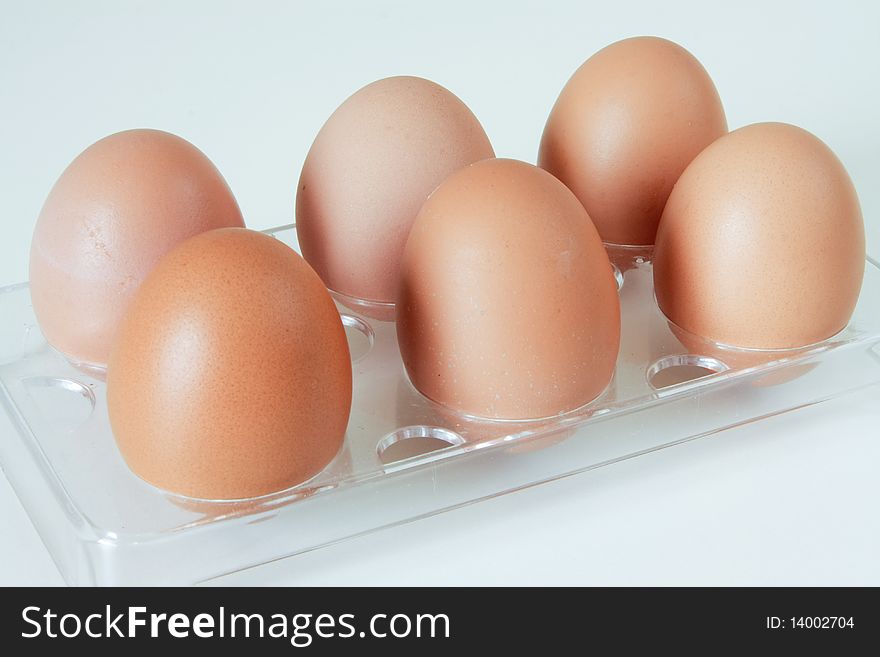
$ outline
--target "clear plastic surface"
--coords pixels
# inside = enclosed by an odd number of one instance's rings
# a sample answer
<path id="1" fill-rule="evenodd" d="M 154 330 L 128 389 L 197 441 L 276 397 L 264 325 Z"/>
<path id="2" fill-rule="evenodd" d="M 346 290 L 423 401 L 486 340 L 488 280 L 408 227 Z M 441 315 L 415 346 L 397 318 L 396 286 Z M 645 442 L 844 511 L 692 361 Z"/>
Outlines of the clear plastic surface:
<path id="1" fill-rule="evenodd" d="M 104 382 L 92 372 L 76 367 L 47 345 L 36 323 L 26 283 L 0 289 L 0 381 L 4 405 L 18 431 L 0 440 L 0 463 L 66 581 L 71 584 L 192 584 L 359 535 L 701 437 L 880 382 L 880 268 L 869 259 L 859 304 L 849 326 L 835 338 L 802 350 L 771 352 L 737 350 L 710 344 L 672 328 L 655 305 L 649 259 L 623 250 L 612 254 L 619 273 L 623 328 L 621 349 L 613 382 L 602 396 L 582 409 L 554 418 L 528 422 L 487 422 L 457 415 L 423 398 L 408 382 L 400 360 L 393 323 L 369 318 L 340 306 L 352 350 L 354 377 L 353 406 L 344 448 L 323 473 L 300 487 L 250 501 L 208 502 L 187 499 L 153 488 L 131 473 L 119 455 L 107 420 Z M 269 232 L 296 249 L 295 229 L 289 225 Z"/>

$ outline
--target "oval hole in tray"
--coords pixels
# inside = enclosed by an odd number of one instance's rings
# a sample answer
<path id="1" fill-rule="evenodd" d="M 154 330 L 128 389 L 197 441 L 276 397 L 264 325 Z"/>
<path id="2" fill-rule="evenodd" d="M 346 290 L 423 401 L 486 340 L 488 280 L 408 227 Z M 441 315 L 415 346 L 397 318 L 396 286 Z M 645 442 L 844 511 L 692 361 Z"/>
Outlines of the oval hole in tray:
<path id="1" fill-rule="evenodd" d="M 452 431 L 438 427 L 419 425 L 399 429 L 385 436 L 377 445 L 377 453 L 381 462 L 386 465 L 439 450 L 463 444 L 464 440 L 460 435 Z"/>
<path id="2" fill-rule="evenodd" d="M 685 354 L 665 357 L 657 361 L 647 369 L 647 379 L 652 388 L 658 390 L 682 384 L 723 372 L 729 369 L 726 364 L 714 358 L 698 355 Z"/>

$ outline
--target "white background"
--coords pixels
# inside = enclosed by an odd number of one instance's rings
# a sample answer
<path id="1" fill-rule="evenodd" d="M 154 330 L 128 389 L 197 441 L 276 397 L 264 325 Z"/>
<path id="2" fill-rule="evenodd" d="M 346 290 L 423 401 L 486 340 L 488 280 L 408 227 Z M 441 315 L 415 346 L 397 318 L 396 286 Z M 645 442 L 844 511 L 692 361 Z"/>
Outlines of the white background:
<path id="1" fill-rule="evenodd" d="M 622 37 L 653 33 L 680 42 L 698 57 L 716 81 L 732 128 L 756 121 L 781 120 L 801 125 L 824 139 L 848 166 L 863 203 L 870 254 L 880 255 L 880 39 L 880 5 L 872 2 L 557 2 L 171 2 L 1 2 L 0 7 L 0 285 L 26 280 L 29 239 L 43 199 L 59 173 L 79 151 L 102 136 L 131 127 L 156 127 L 180 134 L 204 150 L 226 176 L 251 227 L 264 228 L 292 221 L 295 185 L 303 159 L 321 123 L 346 96 L 369 81 L 399 73 L 433 78 L 461 97 L 481 120 L 499 155 L 533 161 L 544 121 L 564 81 L 590 53 Z M 880 392 L 874 390 L 426 520 L 234 576 L 228 583 L 281 584 L 880 584 L 880 478 L 875 470 L 880 462 Z M 4 477 L 0 474 L 0 584 L 58 584 L 63 582 Z M 0 441 L 13 438 L 6 416 L 0 417 Z"/>

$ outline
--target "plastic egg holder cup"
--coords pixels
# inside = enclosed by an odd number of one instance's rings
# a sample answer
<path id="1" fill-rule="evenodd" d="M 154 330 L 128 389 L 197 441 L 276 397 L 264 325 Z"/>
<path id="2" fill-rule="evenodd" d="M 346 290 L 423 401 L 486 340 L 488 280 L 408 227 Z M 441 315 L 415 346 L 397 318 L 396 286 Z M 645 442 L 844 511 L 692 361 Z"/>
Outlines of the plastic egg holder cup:
<path id="1" fill-rule="evenodd" d="M 622 286 L 622 276 L 627 270 L 651 260 L 653 256 L 653 245 L 632 245 L 603 242 L 610 260 L 616 271 L 621 273 L 620 282 Z"/>
<path id="2" fill-rule="evenodd" d="M 395 316 L 395 303 L 389 302 L 373 301 L 350 296 L 334 290 L 330 290 L 330 294 L 338 303 L 355 312 L 359 312 L 368 317 L 382 321 L 393 321 Z"/>
<path id="3" fill-rule="evenodd" d="M 86 375 L 104 381 L 106 377 L 107 368 L 106 364 L 99 364 L 78 360 L 52 347 L 76 369 Z"/>
<path id="4" fill-rule="evenodd" d="M 690 353 L 662 358 L 648 368 L 648 379 L 652 386 L 658 389 L 732 369 L 740 371 L 771 363 L 783 363 L 810 353 L 817 352 L 846 339 L 849 325 L 834 335 L 824 340 L 800 346 L 773 349 L 769 348 L 744 347 L 722 343 L 693 333 L 677 325 L 660 310 L 666 320 L 669 330 Z M 755 380 L 752 385 L 765 385 L 779 383 L 799 376 L 812 367 L 806 363 Z M 690 377 L 682 376 L 679 372 L 691 372 Z M 678 371 L 670 373 L 670 368 Z"/>
<path id="5" fill-rule="evenodd" d="M 490 426 L 495 425 L 505 425 L 509 427 L 532 425 L 560 420 L 570 417 L 587 415 L 592 413 L 603 398 L 607 396 L 614 386 L 613 375 L 611 380 L 601 392 L 594 399 L 575 408 L 562 411 L 558 413 L 539 417 L 519 418 L 491 417 L 477 415 L 460 411 L 438 402 L 421 393 L 413 386 L 414 390 L 424 398 L 425 402 L 433 406 L 438 412 L 450 418 L 454 421 Z"/>
<path id="6" fill-rule="evenodd" d="M 623 281 L 620 291 L 622 319 L 621 350 L 609 389 L 588 405 L 557 417 L 528 421 L 488 421 L 457 415 L 427 400 L 410 385 L 400 359 L 394 324 L 344 309 L 340 310 L 353 356 L 353 407 L 344 445 L 335 459 L 311 481 L 260 498 L 214 502 L 184 498 L 163 492 L 137 478 L 123 463 L 108 425 L 104 381 L 79 370 L 48 345 L 36 325 L 27 284 L 0 288 L 0 385 L 5 406 L 18 432 L 0 443 L 0 463 L 66 581 L 72 584 L 182 584 L 202 581 L 541 482 L 553 480 L 880 383 L 880 266 L 868 259 L 861 297 L 849 326 L 834 338 L 801 350 L 765 353 L 757 364 L 737 359 L 752 353 L 680 338 L 654 303 L 650 254 L 631 254 L 629 259 L 615 261 Z M 289 226 L 267 231 L 297 249 L 295 230 Z"/>

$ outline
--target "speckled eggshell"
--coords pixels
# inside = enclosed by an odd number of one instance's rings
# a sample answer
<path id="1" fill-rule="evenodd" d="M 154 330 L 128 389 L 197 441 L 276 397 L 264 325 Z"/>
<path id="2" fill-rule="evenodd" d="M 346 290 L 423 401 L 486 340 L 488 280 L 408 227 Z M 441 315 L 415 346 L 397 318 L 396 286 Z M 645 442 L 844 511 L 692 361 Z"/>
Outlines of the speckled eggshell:
<path id="1" fill-rule="evenodd" d="M 608 386 L 614 371 L 620 340 L 620 306 L 612 268 L 594 225 L 576 197 L 552 175 L 531 165 L 514 160 L 490 159 L 469 166 L 453 174 L 433 193 L 422 208 L 410 234 L 403 256 L 398 304 L 397 332 L 402 358 L 412 383 L 424 396 L 464 414 L 488 418 L 527 419 L 551 416 L 575 409 L 593 400 Z"/>
<path id="2" fill-rule="evenodd" d="M 704 68 L 689 52 L 677 44 L 657 37 L 635 37 L 611 44 L 588 59 L 565 85 L 548 119 L 539 150 L 538 165 L 554 174 L 576 194 L 588 211 L 605 243 L 636 245 L 653 245 L 660 216 L 674 183 L 691 160 L 710 143 L 728 131 L 725 114 L 715 86 Z"/>
<path id="3" fill-rule="evenodd" d="M 413 220 L 430 192 L 452 172 L 470 163 L 495 155 L 481 124 L 463 102 L 443 87 L 422 78 L 402 76 L 380 80 L 364 87 L 347 99 L 330 117 L 319 132 L 307 156 L 299 182 L 296 203 L 297 232 L 302 253 L 330 289 L 356 299 L 392 304 L 397 290 L 400 258 Z"/>
<path id="4" fill-rule="evenodd" d="M 782 123 L 765 123 L 743 127 L 716 141 L 698 156 L 680 178 L 669 199 L 661 221 L 655 249 L 654 276 L 657 303 L 669 319 L 687 331 L 722 344 L 748 348 L 781 349 L 800 347 L 827 339 L 846 327 L 859 296 L 865 262 L 864 226 L 856 191 L 843 165 L 824 143 L 805 130 Z"/>
<path id="5" fill-rule="evenodd" d="M 31 297 L 38 322 L 49 343 L 74 361 L 102 368 L 106 364 L 122 316 L 139 285 L 161 257 L 182 240 L 211 228 L 244 226 L 239 207 L 224 179 L 207 157 L 192 144 L 172 134 L 155 130 L 140 129 L 116 133 L 97 142 L 80 154 L 59 177 L 44 204 L 34 231 L 30 256 Z"/>
<path id="6" fill-rule="evenodd" d="M 338 311 L 319 277 L 295 251 L 271 237 L 253 231 L 232 228 L 209 231 L 184 242 L 165 257 L 143 283 L 125 317 L 108 368 L 107 391 L 109 415 L 116 442 L 130 469 L 150 483 L 177 494 L 206 499 L 239 499 L 267 494 L 299 484 L 321 471 L 341 449 L 351 406 L 352 376 L 348 346 Z"/>

